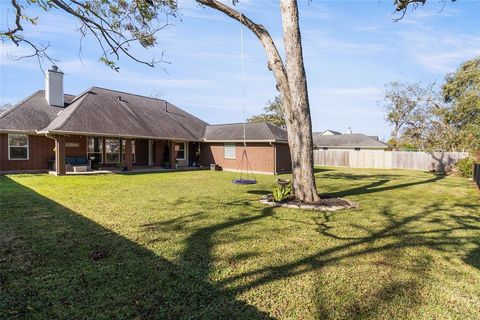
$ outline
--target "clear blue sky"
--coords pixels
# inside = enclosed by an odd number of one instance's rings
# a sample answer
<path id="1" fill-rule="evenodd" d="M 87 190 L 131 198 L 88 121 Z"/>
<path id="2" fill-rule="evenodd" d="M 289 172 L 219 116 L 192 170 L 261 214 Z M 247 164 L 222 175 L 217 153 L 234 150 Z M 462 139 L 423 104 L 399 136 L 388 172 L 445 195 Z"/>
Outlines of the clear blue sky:
<path id="1" fill-rule="evenodd" d="M 314 131 L 330 129 L 346 132 L 349 126 L 355 131 L 387 138 L 390 131 L 378 102 L 382 100 L 385 83 L 396 80 L 441 82 L 447 72 L 451 72 L 462 62 L 480 54 L 480 2 L 476 0 L 462 0 L 452 3 L 448 2 L 443 9 L 441 1 L 431 0 L 415 11 L 409 11 L 403 21 L 392 22 L 393 0 L 345 1 L 299 0 L 306 69 L 307 73 Z M 39 16 L 38 27 L 27 27 L 25 35 L 32 40 L 50 45 L 50 54 L 60 60 L 57 64 L 65 72 L 65 92 L 74 94 L 79 93 L 91 86 L 100 86 L 149 96 L 156 94 L 212 124 L 243 121 L 241 95 L 240 25 L 212 9 L 198 7 L 193 0 L 180 0 L 181 19 L 171 19 L 173 25 L 161 33 L 156 48 L 137 52 L 147 59 L 154 55 L 159 56 L 165 49 L 165 60 L 172 62 L 154 69 L 137 64 L 124 57 L 120 60 L 121 72 L 117 74 L 98 62 L 99 50 L 92 38 L 84 40 L 82 53 L 79 59 L 80 37 L 75 20 L 58 13 L 29 12 Z M 1 90 L 0 103 L 15 103 L 44 86 L 43 76 L 35 59 L 15 61 L 11 58 L 28 52 L 6 43 L 0 45 Z M 266 68 L 266 59 L 261 45 L 249 32 L 245 31 L 245 51 L 247 116 L 261 112 L 264 104 L 276 95 L 273 76 Z M 241 0 L 237 8 L 268 28 L 281 48 L 281 30 L 278 0 Z M 10 1 L 1 0 L 0 28 L 4 29 L 8 20 L 12 22 L 11 10 L 7 12 Z"/>

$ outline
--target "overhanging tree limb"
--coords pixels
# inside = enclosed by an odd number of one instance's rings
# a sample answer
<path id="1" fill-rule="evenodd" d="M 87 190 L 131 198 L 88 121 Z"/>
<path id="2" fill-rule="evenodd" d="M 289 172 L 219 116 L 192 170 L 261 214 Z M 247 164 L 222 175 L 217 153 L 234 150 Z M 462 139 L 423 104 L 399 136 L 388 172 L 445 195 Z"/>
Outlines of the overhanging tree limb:
<path id="1" fill-rule="evenodd" d="M 255 34 L 260 41 L 266 53 L 268 61 L 268 67 L 274 74 L 277 84 L 277 88 L 280 92 L 283 99 L 287 99 L 288 103 L 291 101 L 291 96 L 288 84 L 288 80 L 283 61 L 275 44 L 271 36 L 264 26 L 254 22 L 248 17 L 236 10 L 216 0 L 196 0 L 197 3 L 219 11 L 241 23 Z"/>

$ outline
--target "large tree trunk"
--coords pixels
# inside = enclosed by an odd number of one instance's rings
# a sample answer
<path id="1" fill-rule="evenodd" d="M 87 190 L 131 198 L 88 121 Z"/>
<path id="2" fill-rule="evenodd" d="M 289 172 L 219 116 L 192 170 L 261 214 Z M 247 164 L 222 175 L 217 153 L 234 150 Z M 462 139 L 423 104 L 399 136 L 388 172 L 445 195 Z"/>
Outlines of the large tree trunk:
<path id="1" fill-rule="evenodd" d="M 292 162 L 292 169 L 294 193 L 297 199 L 306 202 L 319 201 L 314 174 L 313 161 L 313 147 L 312 130 L 306 76 L 304 68 L 299 23 L 297 0 L 280 0 L 286 58 L 287 62 L 285 66 L 272 38 L 267 30 L 261 25 L 255 23 L 243 14 L 228 6 L 216 0 L 195 0 L 199 3 L 217 10 L 238 21 L 248 28 L 257 36 L 264 48 L 268 62 L 268 68 L 273 72 L 282 101 L 282 105 L 285 116 Z"/>
<path id="2" fill-rule="evenodd" d="M 280 6 L 282 19 L 283 37 L 286 61 L 285 67 L 288 80 L 291 98 L 289 117 L 287 120 L 287 128 L 289 144 L 291 150 L 293 182 L 294 191 L 297 198 L 308 202 L 318 201 L 319 197 L 316 188 L 316 184 L 314 174 L 312 128 L 307 85 L 306 75 L 304 67 L 297 1 L 295 0 L 280 0 Z"/>

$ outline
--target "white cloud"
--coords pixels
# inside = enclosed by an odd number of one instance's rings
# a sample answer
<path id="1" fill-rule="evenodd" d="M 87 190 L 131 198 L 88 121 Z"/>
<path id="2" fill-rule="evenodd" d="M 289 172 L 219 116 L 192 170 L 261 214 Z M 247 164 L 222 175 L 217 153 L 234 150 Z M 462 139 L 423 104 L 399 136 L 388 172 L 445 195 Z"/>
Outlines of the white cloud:
<path id="1" fill-rule="evenodd" d="M 383 52 L 391 51 L 390 47 L 383 43 L 371 42 L 354 41 L 343 39 L 337 36 L 333 36 L 326 32 L 319 30 L 312 29 L 304 31 L 303 36 L 304 52 L 309 55 L 316 54 L 319 52 L 329 52 L 362 55 L 367 55 L 376 54 Z"/>
<path id="2" fill-rule="evenodd" d="M 428 30 L 421 31 L 417 30 L 405 32 L 400 34 L 405 44 L 405 52 L 414 60 L 428 70 L 437 73 L 444 73 L 453 71 L 463 62 L 476 56 L 480 56 L 480 37 L 462 33 L 445 32 L 445 30 L 438 31 Z"/>
<path id="3" fill-rule="evenodd" d="M 330 88 L 320 89 L 318 92 L 319 95 L 328 95 L 351 96 L 377 96 L 383 94 L 383 88 L 372 86 L 364 86 L 363 87 L 359 87 L 337 88 Z"/>
<path id="4" fill-rule="evenodd" d="M 99 62 L 91 60 L 69 60 L 67 61 L 63 61 L 58 64 L 61 69 L 65 72 L 66 76 L 76 77 L 83 76 L 88 76 L 94 74 L 96 79 L 108 80 L 114 82 L 120 83 L 124 86 L 128 85 L 155 87 L 161 90 L 163 88 L 205 88 L 212 84 L 210 81 L 205 79 L 185 78 L 169 78 L 168 74 L 161 72 L 154 72 L 150 73 L 140 72 L 125 68 L 121 70 L 118 74 Z M 152 76 L 145 76 L 148 74 Z"/>

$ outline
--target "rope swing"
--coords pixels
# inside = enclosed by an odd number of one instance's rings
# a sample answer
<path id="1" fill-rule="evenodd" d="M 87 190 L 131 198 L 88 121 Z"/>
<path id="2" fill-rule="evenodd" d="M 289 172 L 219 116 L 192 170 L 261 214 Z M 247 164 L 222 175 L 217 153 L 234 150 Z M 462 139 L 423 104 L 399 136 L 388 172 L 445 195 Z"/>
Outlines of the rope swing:
<path id="1" fill-rule="evenodd" d="M 247 152 L 246 135 L 246 113 L 245 90 L 245 79 L 244 56 L 244 50 L 243 27 L 243 14 L 240 23 L 240 31 L 241 53 L 242 83 L 242 100 L 243 116 L 244 120 L 243 125 L 243 143 L 244 147 L 240 164 L 236 171 L 232 181 L 232 183 L 237 184 L 256 184 L 257 182 L 249 161 Z"/>

